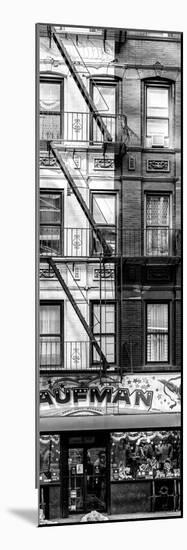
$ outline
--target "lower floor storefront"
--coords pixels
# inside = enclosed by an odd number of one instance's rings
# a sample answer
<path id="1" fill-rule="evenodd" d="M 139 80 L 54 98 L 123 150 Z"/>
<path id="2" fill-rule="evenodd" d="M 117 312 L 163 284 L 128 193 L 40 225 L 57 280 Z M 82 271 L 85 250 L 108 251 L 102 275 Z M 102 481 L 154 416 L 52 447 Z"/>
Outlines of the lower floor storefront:
<path id="1" fill-rule="evenodd" d="M 94 511 L 107 517 L 122 515 L 172 513 L 179 515 L 181 507 L 181 433 L 178 427 L 173 426 L 162 428 L 132 428 L 120 431 L 112 429 L 64 431 L 58 430 L 40 432 L 40 523 L 43 524 L 64 519 L 75 521 L 75 517 L 79 518 Z"/>

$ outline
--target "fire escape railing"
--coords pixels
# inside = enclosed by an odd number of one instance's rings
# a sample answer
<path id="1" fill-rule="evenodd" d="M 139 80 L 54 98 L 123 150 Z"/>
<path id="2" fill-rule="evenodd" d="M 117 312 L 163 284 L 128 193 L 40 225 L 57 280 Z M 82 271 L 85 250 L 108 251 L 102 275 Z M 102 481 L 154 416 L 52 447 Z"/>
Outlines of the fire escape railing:
<path id="1" fill-rule="evenodd" d="M 88 142 L 91 144 L 104 144 L 105 137 L 95 121 L 92 113 L 80 111 L 64 111 L 61 113 L 55 113 L 47 111 L 40 111 L 40 141 L 46 142 L 46 141 L 83 142 Z M 112 143 L 115 144 L 114 142 L 126 144 L 128 141 L 128 134 L 127 119 L 124 114 L 113 114 L 111 113 L 107 115 L 103 113 L 101 116 L 112 137 Z"/>
<path id="2" fill-rule="evenodd" d="M 92 228 L 84 227 L 67 227 L 59 228 L 54 225 L 47 225 L 41 225 L 40 236 L 40 253 L 42 258 L 49 257 L 67 258 L 78 259 L 90 257 L 99 261 L 102 250 L 101 245 L 97 239 Z M 123 257 L 131 258 L 140 257 L 176 257 L 181 255 L 181 228 L 171 229 L 166 227 L 154 226 L 156 227 L 143 229 L 133 229 L 123 230 L 123 248 L 122 253 Z M 100 231 L 104 234 L 111 251 L 111 257 L 109 260 L 113 261 L 118 255 L 118 234 L 116 226 L 104 226 Z"/>
<path id="3" fill-rule="evenodd" d="M 111 249 L 106 242 L 106 241 L 103 236 L 101 231 L 96 225 L 93 217 L 76 184 L 71 174 L 56 147 L 51 142 L 50 147 L 52 152 L 54 156 L 69 184 L 72 190 L 76 197 L 78 202 L 82 209 L 84 213 L 95 233 L 98 239 L 102 246 L 104 254 L 108 256 L 111 256 Z"/>
<path id="4" fill-rule="evenodd" d="M 112 137 L 101 115 L 98 111 L 80 76 L 77 72 L 69 54 L 62 41 L 57 36 L 53 26 L 50 29 L 51 38 L 53 39 L 77 85 L 96 123 L 103 136 L 104 145 L 106 151 L 106 144 L 112 142 Z M 59 152 L 57 144 L 51 142 L 50 140 L 49 148 L 57 162 L 84 213 L 97 238 L 101 245 L 103 253 L 103 260 L 106 261 L 106 258 L 111 258 L 112 252 L 111 248 L 106 241 L 101 231 L 97 226 L 93 217 L 66 164 Z M 75 311 L 98 355 L 103 366 L 103 370 L 106 371 L 110 366 L 101 348 L 90 327 L 81 312 L 55 262 L 54 258 L 48 256 L 48 262 L 56 276 L 68 299 Z"/>
<path id="5" fill-rule="evenodd" d="M 48 260 L 49 264 L 52 268 L 61 286 L 65 292 L 71 304 L 79 318 L 91 342 L 95 348 L 102 362 L 104 370 L 105 370 L 110 367 L 110 366 L 97 341 L 90 327 L 86 321 L 80 309 L 74 299 L 65 281 L 56 264 L 51 257 Z"/>
<path id="6" fill-rule="evenodd" d="M 53 27 L 51 27 L 51 35 L 58 49 L 66 63 L 66 64 L 76 83 L 87 105 L 102 133 L 105 137 L 106 141 L 112 141 L 112 137 L 107 128 L 93 100 L 87 90 L 80 76 L 75 69 L 75 67 L 67 50 L 62 41 L 58 38 L 56 33 Z"/>

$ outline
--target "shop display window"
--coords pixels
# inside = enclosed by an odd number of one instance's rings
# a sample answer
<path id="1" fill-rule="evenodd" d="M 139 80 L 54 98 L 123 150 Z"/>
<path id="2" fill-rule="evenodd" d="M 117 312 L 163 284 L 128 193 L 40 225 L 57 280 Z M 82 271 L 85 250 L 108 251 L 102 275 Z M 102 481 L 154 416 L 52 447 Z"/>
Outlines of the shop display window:
<path id="1" fill-rule="evenodd" d="M 174 431 L 160 431 L 138 432 L 124 432 L 120 433 L 116 432 L 111 434 L 111 481 L 115 481 L 139 479 L 180 478 L 180 456 L 181 452 L 180 437 L 180 432 L 177 430 Z"/>
<path id="2" fill-rule="evenodd" d="M 42 435 L 40 438 L 40 482 L 45 483 L 58 482 L 60 479 L 60 436 L 55 434 L 51 435 Z"/>

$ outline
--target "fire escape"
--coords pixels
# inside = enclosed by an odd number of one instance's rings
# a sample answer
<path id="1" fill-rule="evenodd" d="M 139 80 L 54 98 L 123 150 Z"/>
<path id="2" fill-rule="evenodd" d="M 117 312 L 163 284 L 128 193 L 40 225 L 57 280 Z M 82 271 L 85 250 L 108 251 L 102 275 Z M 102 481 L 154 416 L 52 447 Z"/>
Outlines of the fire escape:
<path id="1" fill-rule="evenodd" d="M 99 258 L 97 256 L 97 263 L 100 263 L 100 297 L 101 295 L 101 265 L 105 270 L 105 265 L 109 262 L 114 264 L 120 271 L 120 258 L 112 254 L 110 245 L 107 242 L 102 232 L 96 224 L 92 213 L 88 207 L 84 199 L 68 166 L 65 153 L 66 149 L 62 142 L 59 144 L 58 140 L 51 140 L 47 142 L 48 152 L 54 157 L 61 171 L 67 180 L 69 188 L 74 195 L 86 218 L 92 231 L 100 245 L 101 252 Z M 104 156 L 108 148 L 112 149 L 115 155 L 117 154 L 119 159 L 121 154 L 125 153 L 126 147 L 124 142 L 117 143 L 116 139 L 113 138 L 97 108 L 91 96 L 86 88 L 80 75 L 76 70 L 75 66 L 63 42 L 63 38 L 57 34 L 56 29 L 52 26 L 48 28 L 49 46 L 53 40 L 67 66 L 85 102 L 94 121 L 103 137 L 102 147 Z M 83 315 L 70 290 L 59 268 L 59 261 L 57 257 L 53 255 L 41 258 L 41 262 L 47 261 L 51 270 L 52 270 L 61 286 L 79 319 L 82 324 L 91 344 L 94 348 L 99 357 L 100 363 L 100 372 L 104 373 L 111 366 L 101 348 L 101 334 L 100 340 L 95 337 L 93 332 Z M 60 263 L 65 264 L 70 271 L 69 265 L 72 261 L 69 257 L 60 257 Z M 79 286 L 71 270 L 71 274 L 78 288 Z M 76 259 L 74 257 L 73 264 Z"/>

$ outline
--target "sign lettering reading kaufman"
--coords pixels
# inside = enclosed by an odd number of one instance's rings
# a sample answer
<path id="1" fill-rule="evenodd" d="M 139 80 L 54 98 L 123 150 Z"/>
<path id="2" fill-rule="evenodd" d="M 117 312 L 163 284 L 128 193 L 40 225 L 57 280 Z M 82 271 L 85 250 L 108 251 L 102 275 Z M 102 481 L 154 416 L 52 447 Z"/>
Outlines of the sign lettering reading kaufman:
<path id="1" fill-rule="evenodd" d="M 40 408 L 41 416 L 82 414 L 97 414 L 106 415 L 125 414 L 128 412 L 180 412 L 180 375 L 176 374 L 171 375 L 130 375 L 124 376 L 123 381 L 116 375 L 103 377 L 101 381 L 97 375 L 82 375 L 66 375 L 62 378 L 55 377 L 50 380 L 45 378 L 41 379 L 40 400 Z"/>

